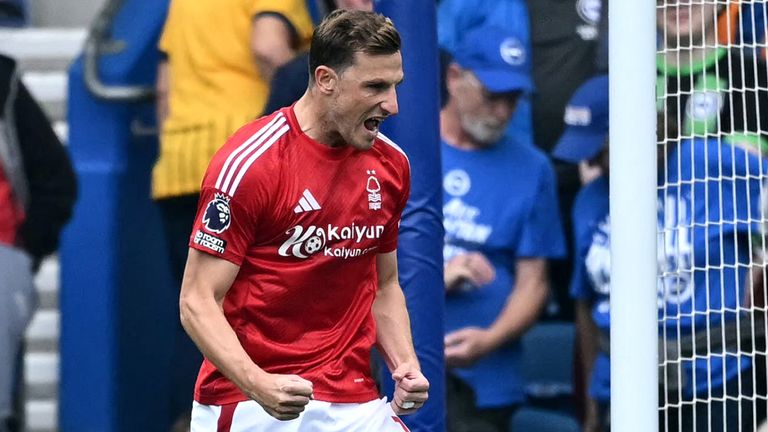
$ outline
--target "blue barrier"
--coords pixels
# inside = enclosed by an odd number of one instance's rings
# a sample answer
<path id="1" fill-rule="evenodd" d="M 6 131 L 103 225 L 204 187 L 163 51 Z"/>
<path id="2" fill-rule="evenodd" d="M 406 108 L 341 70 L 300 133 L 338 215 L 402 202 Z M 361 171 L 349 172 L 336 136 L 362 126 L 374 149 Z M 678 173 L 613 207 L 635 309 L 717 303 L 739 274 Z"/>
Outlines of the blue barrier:
<path id="1" fill-rule="evenodd" d="M 86 90 L 83 78 L 83 57 L 72 65 L 69 75 L 69 95 L 70 149 L 80 185 L 80 195 L 73 220 L 63 235 L 61 250 L 61 339 L 60 430 L 64 432 L 167 431 L 167 379 L 170 369 L 170 348 L 167 343 L 178 320 L 173 311 L 175 297 L 169 288 L 170 278 L 165 263 L 163 238 L 155 208 L 149 198 L 149 176 L 156 153 L 156 137 L 135 137 L 131 124 L 153 124 L 154 110 L 152 103 L 116 103 L 97 100 Z M 115 18 L 112 33 L 113 39 L 124 42 L 124 48 L 117 53 L 104 55 L 100 62 L 101 79 L 109 84 L 153 84 L 158 56 L 155 46 L 167 8 L 167 1 L 133 0 L 126 2 Z"/>
<path id="2" fill-rule="evenodd" d="M 403 148 L 410 158 L 412 183 L 411 196 L 401 223 L 398 253 L 401 283 L 405 293 L 410 313 L 414 341 L 423 372 L 431 382 L 430 401 L 416 414 L 404 417 L 405 422 L 414 432 L 429 431 L 441 432 L 445 430 L 445 388 L 443 335 L 444 299 L 442 248 L 443 241 L 441 163 L 439 141 L 439 77 L 435 3 L 431 1 L 393 0 L 380 0 L 376 9 L 391 18 L 401 33 L 405 80 L 398 90 L 400 114 L 384 123 L 385 133 Z M 381 380 L 390 396 L 393 390 L 391 379 L 387 375 Z"/>

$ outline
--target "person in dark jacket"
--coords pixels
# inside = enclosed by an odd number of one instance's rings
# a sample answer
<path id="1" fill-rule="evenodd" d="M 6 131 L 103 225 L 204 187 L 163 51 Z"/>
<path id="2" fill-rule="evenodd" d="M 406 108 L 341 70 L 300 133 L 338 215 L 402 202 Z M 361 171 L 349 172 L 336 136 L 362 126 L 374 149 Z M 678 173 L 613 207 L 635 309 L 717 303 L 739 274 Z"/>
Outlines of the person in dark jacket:
<path id="1" fill-rule="evenodd" d="M 71 216 L 76 196 L 76 179 L 68 154 L 53 130 L 48 119 L 22 83 L 14 59 L 0 55 L 0 432 L 11 431 L 13 419 L 13 392 L 17 374 L 16 365 L 25 328 L 35 309 L 35 293 L 32 280 L 43 258 L 57 250 L 60 232 Z"/>

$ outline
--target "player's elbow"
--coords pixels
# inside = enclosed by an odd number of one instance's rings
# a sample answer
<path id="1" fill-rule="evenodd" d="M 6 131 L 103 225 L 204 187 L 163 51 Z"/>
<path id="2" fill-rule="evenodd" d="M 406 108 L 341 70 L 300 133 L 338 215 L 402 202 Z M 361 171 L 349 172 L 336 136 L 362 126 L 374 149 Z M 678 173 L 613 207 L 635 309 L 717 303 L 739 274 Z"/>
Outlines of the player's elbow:
<path id="1" fill-rule="evenodd" d="M 179 300 L 180 321 L 184 329 L 189 333 L 197 320 L 196 317 L 199 316 L 202 308 L 200 299 L 196 296 L 183 288 Z"/>
<path id="2" fill-rule="evenodd" d="M 191 322 L 192 317 L 193 313 L 193 308 L 190 303 L 189 299 L 184 296 L 181 296 L 179 302 L 179 309 L 180 313 L 179 316 L 182 327 L 188 332 L 188 328 Z"/>

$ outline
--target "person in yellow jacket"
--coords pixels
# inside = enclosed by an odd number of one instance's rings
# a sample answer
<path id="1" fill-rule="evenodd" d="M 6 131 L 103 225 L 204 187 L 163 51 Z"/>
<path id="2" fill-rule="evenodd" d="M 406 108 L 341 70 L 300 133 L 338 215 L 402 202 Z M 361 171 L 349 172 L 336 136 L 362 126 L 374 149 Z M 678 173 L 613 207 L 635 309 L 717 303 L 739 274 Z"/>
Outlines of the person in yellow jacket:
<path id="1" fill-rule="evenodd" d="M 164 225 L 173 280 L 176 287 L 180 286 L 186 260 L 188 239 L 196 212 L 201 181 L 212 155 L 239 126 L 261 115 L 268 96 L 269 83 L 276 69 L 307 48 L 314 28 L 304 0 L 171 0 L 168 14 L 159 43 L 163 58 L 159 65 L 156 88 L 158 123 L 161 127 L 159 155 L 152 172 L 152 196 L 159 207 Z M 201 357 L 180 326 L 175 340 L 170 407 L 171 421 L 189 412 L 192 405 L 191 394 Z"/>

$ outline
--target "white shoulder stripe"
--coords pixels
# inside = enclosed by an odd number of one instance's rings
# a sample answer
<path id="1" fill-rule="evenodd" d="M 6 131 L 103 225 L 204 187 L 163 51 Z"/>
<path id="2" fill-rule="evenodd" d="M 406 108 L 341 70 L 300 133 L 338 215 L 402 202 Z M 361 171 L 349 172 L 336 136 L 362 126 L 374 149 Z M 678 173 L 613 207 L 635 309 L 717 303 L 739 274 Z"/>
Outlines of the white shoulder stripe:
<path id="1" fill-rule="evenodd" d="M 391 146 L 392 147 L 405 156 L 409 163 L 410 163 L 409 159 L 406 153 L 396 144 L 390 139 L 382 133 L 380 131 L 377 136 L 384 142 Z"/>
<path id="2" fill-rule="evenodd" d="M 271 126 L 256 140 L 246 148 L 241 153 L 234 161 L 229 169 L 228 169 L 220 190 L 226 192 L 231 186 L 234 177 L 239 171 L 244 160 L 256 151 L 260 151 L 263 143 L 267 141 L 270 137 L 274 136 L 276 130 L 282 127 L 288 128 L 285 117 L 281 116 L 272 126 Z"/>
<path id="3" fill-rule="evenodd" d="M 222 184 L 226 174 L 234 158 L 263 135 L 268 132 L 271 127 L 279 120 L 284 117 L 282 113 L 278 113 L 272 120 L 260 129 L 239 146 L 229 155 L 224 164 L 217 179 L 215 186 L 217 190 L 222 190 Z"/>
<path id="4" fill-rule="evenodd" d="M 271 138 L 253 154 L 240 169 L 228 193 L 229 197 L 234 195 L 243 177 L 254 162 L 276 142 L 280 138 L 289 130 L 289 125 L 285 124 L 275 134 L 271 135 Z"/>

